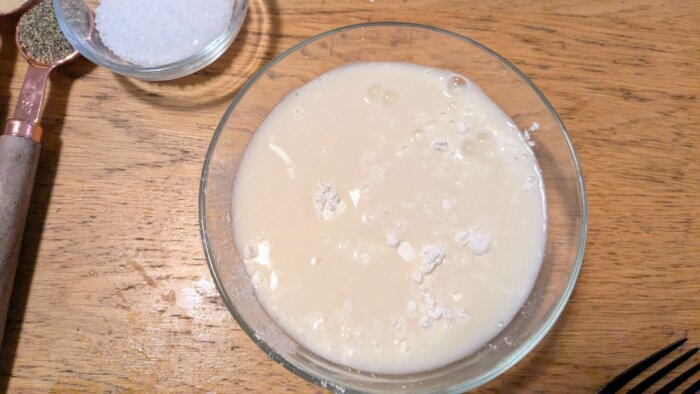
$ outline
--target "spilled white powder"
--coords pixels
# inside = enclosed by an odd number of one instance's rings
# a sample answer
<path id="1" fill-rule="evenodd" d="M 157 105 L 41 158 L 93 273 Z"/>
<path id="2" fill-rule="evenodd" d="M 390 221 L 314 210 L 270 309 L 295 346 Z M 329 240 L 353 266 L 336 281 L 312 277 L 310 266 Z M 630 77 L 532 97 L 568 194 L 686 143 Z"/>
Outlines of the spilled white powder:
<path id="1" fill-rule="evenodd" d="M 342 213 L 345 209 L 346 205 L 340 198 L 333 183 L 329 182 L 320 182 L 315 185 L 316 191 L 314 199 L 314 205 L 317 215 L 325 220 L 329 220 Z"/>
<path id="2" fill-rule="evenodd" d="M 423 244 L 421 250 L 420 271 L 425 274 L 432 272 L 436 266 L 440 265 L 444 261 L 445 255 L 445 246 L 438 244 Z"/>
<path id="3" fill-rule="evenodd" d="M 537 122 L 532 122 L 531 126 L 527 129 L 523 131 L 523 135 L 529 146 L 534 147 L 536 142 L 531 140 L 531 135 L 540 130 L 540 124 Z"/>
<path id="4" fill-rule="evenodd" d="M 228 28 L 232 16 L 234 0 L 209 0 L 203 1 L 181 0 L 102 0 L 95 13 L 96 27 L 104 44 L 115 54 L 121 58 L 134 64 L 144 66 L 159 66 L 179 61 L 197 53 L 208 45 Z"/>

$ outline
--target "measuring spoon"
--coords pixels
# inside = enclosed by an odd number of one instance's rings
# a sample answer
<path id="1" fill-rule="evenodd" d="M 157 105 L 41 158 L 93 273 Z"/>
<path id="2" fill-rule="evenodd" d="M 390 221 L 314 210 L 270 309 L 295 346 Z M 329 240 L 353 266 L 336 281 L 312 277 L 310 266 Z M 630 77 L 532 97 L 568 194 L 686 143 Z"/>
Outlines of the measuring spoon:
<path id="1" fill-rule="evenodd" d="M 6 123 L 3 134 L 0 138 L 0 345 L 2 341 L 12 288 L 17 266 L 23 232 L 39 157 L 42 128 L 38 123 L 42 111 L 49 74 L 55 68 L 77 57 L 79 52 L 74 51 L 60 59 L 56 59 L 52 64 L 45 64 L 34 58 L 24 47 L 19 34 L 24 17 L 18 23 L 15 41 L 22 55 L 30 64 L 19 95 L 17 105 L 13 115 Z"/>

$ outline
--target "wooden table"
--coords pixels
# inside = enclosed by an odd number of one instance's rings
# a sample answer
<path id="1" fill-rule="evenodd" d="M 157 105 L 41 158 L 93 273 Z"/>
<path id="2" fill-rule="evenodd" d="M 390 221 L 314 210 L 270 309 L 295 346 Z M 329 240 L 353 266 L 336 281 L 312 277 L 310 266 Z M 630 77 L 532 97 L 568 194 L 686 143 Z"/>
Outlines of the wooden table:
<path id="1" fill-rule="evenodd" d="M 700 5 L 697 1 L 560 2 L 432 0 L 294 0 L 252 0 L 248 20 L 234 46 L 211 67 L 195 75 L 172 83 L 144 83 L 120 77 L 83 59 L 55 71 L 43 120 L 45 138 L 0 363 L 1 387 L 12 392 L 128 391 L 207 392 L 313 392 L 320 391 L 268 359 L 241 331 L 221 301 L 209 275 L 200 240 L 197 213 L 199 177 L 205 153 L 216 124 L 241 85 L 266 62 L 300 40 L 341 25 L 377 20 L 401 20 L 437 25 L 471 37 L 502 54 L 532 78 L 557 109 L 571 133 L 584 168 L 589 198 L 589 238 L 583 270 L 571 301 L 553 330 L 532 353 L 506 374 L 485 386 L 487 392 L 589 392 L 643 355 L 687 333 L 695 345 L 700 344 Z M 13 45 L 13 20 L 0 25 L 0 121 L 13 108 L 26 67 Z"/>

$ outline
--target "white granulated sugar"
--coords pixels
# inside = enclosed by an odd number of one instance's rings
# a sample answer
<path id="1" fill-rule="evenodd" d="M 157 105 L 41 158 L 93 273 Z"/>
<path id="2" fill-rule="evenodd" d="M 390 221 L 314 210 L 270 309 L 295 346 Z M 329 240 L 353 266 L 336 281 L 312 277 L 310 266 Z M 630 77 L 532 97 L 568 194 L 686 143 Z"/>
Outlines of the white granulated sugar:
<path id="1" fill-rule="evenodd" d="M 414 261 L 416 257 L 415 251 L 414 250 L 411 244 L 407 241 L 402 241 L 399 245 L 397 249 L 397 251 L 400 257 L 404 260 L 408 262 Z"/>
<path id="2" fill-rule="evenodd" d="M 536 131 L 540 130 L 540 124 L 537 122 L 532 122 L 531 126 L 529 127 L 528 131 L 532 132 L 536 132 Z"/>
<path id="3" fill-rule="evenodd" d="M 329 182 L 320 182 L 315 185 L 316 190 L 316 194 L 314 198 L 314 205 L 317 215 L 325 220 L 329 220 L 342 213 L 345 209 L 346 205 L 340 198 L 333 183 Z"/>
<path id="4" fill-rule="evenodd" d="M 233 12 L 233 0 L 209 0 L 203 1 L 181 0 L 102 0 L 96 11 L 96 28 L 99 32 L 102 42 L 115 54 L 121 58 L 134 64 L 144 66 L 157 66 L 172 63 L 186 58 L 199 52 L 219 36 L 228 28 Z"/>
<path id="5" fill-rule="evenodd" d="M 422 247 L 421 252 L 420 271 L 425 274 L 432 272 L 436 266 L 440 265 L 444 261 L 445 255 L 445 246 L 438 244 L 423 244 Z"/>
<path id="6" fill-rule="evenodd" d="M 397 248 L 398 247 L 400 243 L 400 239 L 397 233 L 393 232 L 391 232 L 386 234 L 386 241 L 389 246 L 393 248 Z"/>
<path id="7" fill-rule="evenodd" d="M 478 255 L 482 255 L 488 252 L 492 241 L 490 237 L 486 235 L 479 231 L 474 231 L 469 234 L 468 240 L 468 244 L 469 248 L 474 254 Z"/>
<path id="8" fill-rule="evenodd" d="M 437 151 L 444 152 L 448 151 L 449 147 L 449 143 L 447 139 L 441 137 L 437 137 L 439 138 L 434 139 L 431 144 L 432 148 Z"/>

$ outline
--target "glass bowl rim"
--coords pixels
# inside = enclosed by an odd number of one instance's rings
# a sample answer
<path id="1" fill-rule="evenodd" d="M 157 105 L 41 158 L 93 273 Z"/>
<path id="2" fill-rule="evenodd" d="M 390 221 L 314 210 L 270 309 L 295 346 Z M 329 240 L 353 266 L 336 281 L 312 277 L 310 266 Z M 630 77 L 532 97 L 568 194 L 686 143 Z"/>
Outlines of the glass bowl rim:
<path id="1" fill-rule="evenodd" d="M 195 53 L 183 59 L 162 65 L 154 66 L 125 65 L 114 62 L 104 57 L 97 55 L 95 51 L 81 44 L 80 40 L 66 22 L 60 0 L 51 0 L 54 6 L 57 20 L 62 31 L 70 43 L 81 55 L 97 65 L 105 67 L 119 74 L 139 78 L 151 78 L 161 75 L 177 75 L 180 70 L 186 67 L 199 64 L 210 59 L 211 53 L 215 51 L 229 40 L 230 36 L 237 33 L 243 25 L 245 17 L 247 13 L 249 0 L 234 0 L 234 14 L 232 14 L 232 21 L 226 29 L 206 46 Z"/>
<path id="2" fill-rule="evenodd" d="M 209 269 L 215 284 L 227 308 L 241 328 L 257 346 L 271 358 L 291 372 L 309 382 L 321 387 L 330 386 L 353 392 L 352 388 L 336 387 L 335 382 L 331 382 L 324 378 L 311 374 L 294 366 L 263 340 L 255 335 L 254 331 L 238 313 L 225 290 L 215 266 L 208 236 L 206 218 L 206 191 L 210 164 L 220 136 L 233 111 L 248 92 L 267 71 L 298 50 L 316 41 L 347 31 L 370 27 L 400 27 L 421 29 L 455 38 L 480 49 L 495 58 L 525 81 L 547 108 L 559 127 L 567 145 L 577 176 L 577 184 L 581 206 L 581 221 L 579 229 L 580 233 L 574 265 L 563 293 L 552 311 L 532 336 L 492 369 L 482 374 L 468 383 L 464 382 L 442 389 L 448 392 L 461 392 L 475 388 L 492 380 L 505 372 L 521 360 L 542 340 L 555 324 L 572 294 L 582 266 L 587 234 L 587 198 L 582 168 L 569 134 L 559 115 L 545 96 L 527 76 L 509 61 L 491 49 L 470 38 L 439 27 L 409 22 L 387 21 L 377 21 L 348 25 L 333 29 L 306 39 L 291 47 L 266 64 L 250 78 L 235 96 L 218 125 L 209 145 L 201 174 L 199 200 L 199 212 L 200 234 Z"/>

